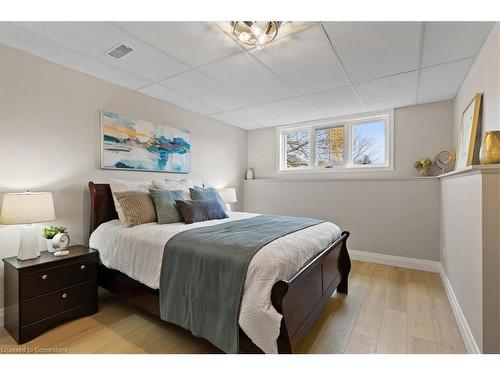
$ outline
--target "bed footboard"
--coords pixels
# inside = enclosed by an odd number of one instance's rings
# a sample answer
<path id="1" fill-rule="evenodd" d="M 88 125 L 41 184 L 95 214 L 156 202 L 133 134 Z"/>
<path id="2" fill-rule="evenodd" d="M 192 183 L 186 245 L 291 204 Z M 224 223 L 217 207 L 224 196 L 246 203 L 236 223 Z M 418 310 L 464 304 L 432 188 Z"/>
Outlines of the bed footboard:
<path id="1" fill-rule="evenodd" d="M 346 242 L 350 232 L 342 232 L 341 237 L 330 246 L 309 262 L 296 274 L 290 279 L 276 282 L 273 287 L 271 297 L 273 306 L 283 317 L 281 324 L 280 334 L 277 342 L 279 353 L 293 353 L 305 337 L 328 301 L 336 289 L 340 293 L 348 294 L 348 275 L 351 269 L 351 265 Z"/>

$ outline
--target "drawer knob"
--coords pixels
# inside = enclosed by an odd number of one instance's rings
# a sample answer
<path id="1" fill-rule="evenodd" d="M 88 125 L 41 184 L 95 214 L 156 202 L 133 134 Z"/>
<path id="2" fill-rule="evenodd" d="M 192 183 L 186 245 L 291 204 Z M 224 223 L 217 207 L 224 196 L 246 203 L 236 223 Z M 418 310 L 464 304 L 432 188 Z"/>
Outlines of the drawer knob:
<path id="1" fill-rule="evenodd" d="M 85 270 L 86 266 L 85 265 L 81 265 L 80 269 L 83 270 Z"/>
<path id="2" fill-rule="evenodd" d="M 62 296 L 63 299 L 67 298 L 67 294 L 65 293 L 63 293 Z"/>
<path id="3" fill-rule="evenodd" d="M 46 280 L 48 278 L 47 274 L 44 274 L 44 276 L 43 274 L 41 278 L 44 280 Z"/>

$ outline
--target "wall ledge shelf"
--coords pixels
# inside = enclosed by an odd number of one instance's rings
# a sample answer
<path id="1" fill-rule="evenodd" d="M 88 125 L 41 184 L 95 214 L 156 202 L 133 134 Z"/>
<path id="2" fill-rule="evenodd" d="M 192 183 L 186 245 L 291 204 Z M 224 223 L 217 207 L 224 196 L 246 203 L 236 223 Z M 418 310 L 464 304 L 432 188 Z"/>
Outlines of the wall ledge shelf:
<path id="1" fill-rule="evenodd" d="M 409 176 L 405 177 L 348 177 L 326 178 L 294 178 L 290 177 L 284 178 L 258 178 L 249 180 L 245 179 L 243 183 L 261 183 L 274 182 L 278 183 L 285 182 L 354 182 L 352 181 L 360 182 L 366 181 L 367 182 L 378 182 L 401 181 L 438 181 L 440 177 L 436 176 L 421 177 L 419 176 Z"/>
<path id="2" fill-rule="evenodd" d="M 473 165 L 468 167 L 464 169 L 452 171 L 438 176 L 441 179 L 451 177 L 462 177 L 475 174 L 495 174 L 500 173 L 500 164 L 487 164 L 485 165 Z"/>
<path id="3" fill-rule="evenodd" d="M 364 177 L 316 177 L 312 178 L 296 177 L 266 178 L 257 178 L 249 180 L 244 179 L 244 183 L 263 183 L 274 182 L 278 183 L 287 182 L 350 182 L 354 181 L 359 182 L 370 182 L 409 181 L 437 181 L 445 178 L 452 177 L 465 176 L 475 174 L 496 174 L 500 173 L 500 164 L 492 164 L 488 165 L 473 165 L 461 170 L 457 170 L 436 176 L 420 177 L 422 176 L 386 176 L 378 177 L 374 176 Z"/>

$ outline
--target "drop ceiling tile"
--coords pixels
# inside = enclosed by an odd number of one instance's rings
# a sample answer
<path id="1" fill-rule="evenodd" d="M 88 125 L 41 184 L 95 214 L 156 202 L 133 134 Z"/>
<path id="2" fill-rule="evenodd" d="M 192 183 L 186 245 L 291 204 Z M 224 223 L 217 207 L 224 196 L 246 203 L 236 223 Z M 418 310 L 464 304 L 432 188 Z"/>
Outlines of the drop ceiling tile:
<path id="1" fill-rule="evenodd" d="M 188 66 L 141 42 L 106 22 L 19 22 L 18 25 L 39 35 L 50 39 L 66 47 L 120 68 L 152 81 L 160 80 L 187 70 Z M 135 50 L 119 59 L 113 58 L 105 53 L 123 43 Z"/>
<path id="2" fill-rule="evenodd" d="M 278 116 L 280 124 L 291 124 L 315 120 L 324 116 L 316 110 L 313 106 L 304 100 L 298 97 L 269 103 L 262 104 L 263 107 L 274 113 Z"/>
<path id="3" fill-rule="evenodd" d="M 158 81 L 174 75 L 188 70 L 189 68 L 185 65 L 150 47 L 138 42 L 124 43 L 135 50 L 119 59 L 116 59 L 105 54 L 101 59 L 105 60 L 112 64 L 130 72 L 154 81 Z"/>
<path id="4" fill-rule="evenodd" d="M 420 37 L 422 24 L 418 22 L 324 22 L 323 24 L 350 78 L 357 83 L 413 70 L 418 68 Z"/>
<path id="5" fill-rule="evenodd" d="M 125 42 L 118 30 L 103 22 L 16 22 L 17 25 L 61 44 L 65 46 L 85 53 L 91 56 L 100 56 L 108 50 L 117 45 L 121 42 Z"/>
<path id="6" fill-rule="evenodd" d="M 240 118 L 236 115 L 232 113 L 228 112 L 224 112 L 224 113 L 217 114 L 209 116 L 211 117 L 218 120 L 230 125 L 242 128 L 242 129 L 251 130 L 262 128 L 262 127 L 257 124 L 246 121 Z"/>
<path id="7" fill-rule="evenodd" d="M 353 90 L 350 86 L 340 88 L 312 94 L 305 96 L 306 99 L 319 111 L 326 116 L 332 117 L 363 112 L 364 109 Z"/>
<path id="8" fill-rule="evenodd" d="M 191 66 L 197 66 L 208 63 L 239 52 L 242 50 L 234 41 L 216 26 L 209 22 L 117 22 L 117 24 L 125 29 L 134 36 L 145 42 Z"/>
<path id="9" fill-rule="evenodd" d="M 249 106 L 256 103 L 238 94 L 230 88 L 227 88 L 198 72 L 191 71 L 160 82 L 164 86 L 173 89 L 179 92 L 202 101 L 209 104 L 220 108 L 224 111 Z"/>
<path id="10" fill-rule="evenodd" d="M 425 27 L 422 62 L 422 67 L 426 67 L 454 60 L 475 56 L 479 51 L 493 26 L 493 22 L 426 22 Z"/>
<path id="11" fill-rule="evenodd" d="M 418 99 L 418 103 L 424 103 L 451 99 L 455 97 L 470 68 L 473 60 L 471 58 L 438 65 L 421 70 Z"/>
<path id="12" fill-rule="evenodd" d="M 156 98 L 194 112 L 206 115 L 221 112 L 221 109 L 207 104 L 181 94 L 163 86 L 159 84 L 155 84 L 139 90 L 142 93 Z"/>
<path id="13" fill-rule="evenodd" d="M 261 50 L 252 50 L 252 54 L 274 72 L 296 89 L 299 93 L 304 94 L 321 91 L 333 88 L 345 86 L 349 84 L 348 80 L 323 31 L 320 26 L 316 26 L 305 31 L 294 34 L 288 37 L 272 43 Z"/>
<path id="14" fill-rule="evenodd" d="M 78 52 L 67 48 L 57 43 L 33 33 L 14 24 L 6 22 L 0 22 L 0 42 L 11 46 L 47 60 L 110 82 L 131 89 L 137 89 L 151 83 L 150 81 L 138 77 L 134 75 L 110 65 L 89 57 Z"/>
<path id="15" fill-rule="evenodd" d="M 418 83 L 418 71 L 414 71 L 378 80 L 368 82 L 356 85 L 356 89 L 367 110 L 377 110 L 381 109 L 394 108 L 416 104 L 416 99 Z"/>
<path id="16" fill-rule="evenodd" d="M 256 124 L 264 127 L 281 125 L 285 123 L 281 119 L 278 115 L 263 107 L 263 106 L 258 105 L 255 106 L 239 109 L 233 111 L 225 112 L 231 114 L 238 118 L 250 123 Z"/>
<path id="17" fill-rule="evenodd" d="M 229 57 L 217 62 L 198 68 L 210 77 L 226 86 L 232 88 L 242 96 L 247 97 L 258 103 L 262 103 L 291 97 L 296 96 L 294 92 L 272 73 L 245 52 L 243 52 Z"/>

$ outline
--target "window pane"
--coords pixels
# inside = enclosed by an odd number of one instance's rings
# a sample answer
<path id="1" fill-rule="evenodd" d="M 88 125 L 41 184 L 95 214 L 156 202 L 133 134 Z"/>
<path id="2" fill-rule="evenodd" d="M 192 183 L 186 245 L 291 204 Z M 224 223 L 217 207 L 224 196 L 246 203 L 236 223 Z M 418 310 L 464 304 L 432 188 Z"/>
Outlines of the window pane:
<path id="1" fill-rule="evenodd" d="M 333 127 L 335 128 L 320 129 L 316 130 L 316 167 L 332 168 L 334 166 L 343 166 L 344 140 L 344 127 Z"/>
<path id="2" fill-rule="evenodd" d="M 386 153 L 385 120 L 377 120 L 369 122 L 360 123 L 353 125 L 352 140 L 352 159 L 354 164 L 359 165 L 370 165 L 385 164 L 385 157 Z"/>
<path id="3" fill-rule="evenodd" d="M 302 131 L 291 131 L 285 133 L 286 139 L 286 168 L 292 168 L 309 166 L 309 130 L 304 130 Z"/>

